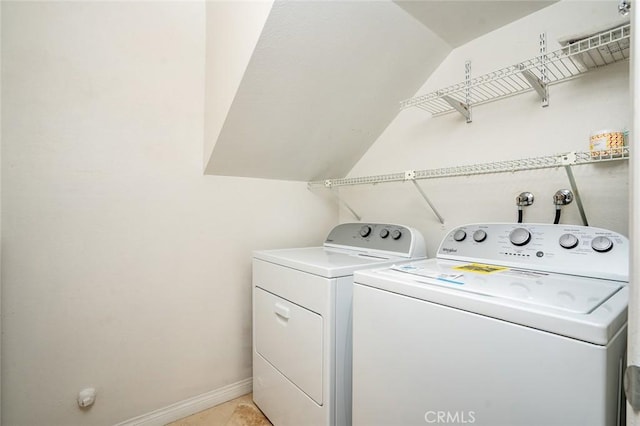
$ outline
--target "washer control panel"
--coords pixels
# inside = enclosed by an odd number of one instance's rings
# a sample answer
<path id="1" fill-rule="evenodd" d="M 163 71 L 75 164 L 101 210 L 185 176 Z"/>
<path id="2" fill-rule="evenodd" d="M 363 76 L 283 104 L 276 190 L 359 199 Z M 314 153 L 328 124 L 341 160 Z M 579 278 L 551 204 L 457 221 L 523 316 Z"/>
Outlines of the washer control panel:
<path id="1" fill-rule="evenodd" d="M 443 240 L 437 254 L 438 258 L 467 261 L 549 272 L 628 281 L 629 259 L 629 240 L 624 236 L 615 232 L 599 228 L 574 225 L 492 223 L 494 224 L 469 224 L 452 229 Z"/>
<path id="2" fill-rule="evenodd" d="M 368 252 L 376 252 L 392 254 L 397 256 L 414 257 L 426 257 L 426 250 L 423 236 L 420 232 L 412 228 L 400 225 L 373 223 L 345 223 L 337 226 L 330 232 L 325 241 L 324 246 L 329 247 L 361 250 Z"/>

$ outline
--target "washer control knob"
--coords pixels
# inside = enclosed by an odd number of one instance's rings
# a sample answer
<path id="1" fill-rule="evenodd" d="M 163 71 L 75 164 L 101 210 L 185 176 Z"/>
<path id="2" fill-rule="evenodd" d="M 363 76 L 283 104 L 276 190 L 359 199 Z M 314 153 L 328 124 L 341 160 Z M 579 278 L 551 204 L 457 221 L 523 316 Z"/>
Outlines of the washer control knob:
<path id="1" fill-rule="evenodd" d="M 575 248 L 578 244 L 579 240 L 578 239 L 575 235 L 571 234 L 564 234 L 560 236 L 559 241 L 560 246 L 566 249 L 571 249 Z"/>
<path id="2" fill-rule="evenodd" d="M 380 232 L 380 237 L 384 239 L 388 237 L 389 235 L 389 230 L 387 228 L 383 228 Z"/>
<path id="3" fill-rule="evenodd" d="M 509 238 L 511 243 L 516 246 L 524 246 L 529 242 L 531 238 L 531 234 L 527 229 L 523 228 L 516 228 L 509 234 Z"/>
<path id="4" fill-rule="evenodd" d="M 485 231 L 483 230 L 478 230 L 474 232 L 473 237 L 474 241 L 479 242 L 483 242 L 487 237 L 487 235 Z"/>
<path id="5" fill-rule="evenodd" d="M 394 240 L 397 240 L 401 238 L 402 234 L 402 232 L 401 231 L 396 229 L 391 232 L 391 235 Z"/>
<path id="6" fill-rule="evenodd" d="M 463 241 L 466 237 L 466 232 L 463 230 L 459 229 L 454 233 L 453 237 L 455 241 L 459 242 Z"/>
<path id="7" fill-rule="evenodd" d="M 372 230 L 372 229 L 369 225 L 365 225 L 361 227 L 359 233 L 362 238 L 369 236 Z"/>
<path id="8" fill-rule="evenodd" d="M 599 237 L 594 238 L 591 243 L 591 247 L 597 252 L 606 252 L 610 251 L 613 247 L 613 242 L 607 237 L 603 236 L 599 236 Z"/>

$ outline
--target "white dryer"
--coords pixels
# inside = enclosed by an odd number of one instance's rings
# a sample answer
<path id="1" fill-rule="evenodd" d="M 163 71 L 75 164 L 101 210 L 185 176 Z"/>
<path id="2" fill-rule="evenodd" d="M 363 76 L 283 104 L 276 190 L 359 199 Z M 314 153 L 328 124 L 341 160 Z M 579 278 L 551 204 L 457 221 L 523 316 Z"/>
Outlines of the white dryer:
<path id="1" fill-rule="evenodd" d="M 275 426 L 328 425 L 351 425 L 351 311 L 353 272 L 358 269 L 397 264 L 426 257 L 424 238 L 417 230 L 400 225 L 348 223 L 337 226 L 331 231 L 322 247 L 298 248 L 255 252 L 253 262 L 253 400 Z"/>
<path id="2" fill-rule="evenodd" d="M 624 423 L 624 401 L 621 385 L 625 359 L 628 289 L 629 240 L 618 233 L 593 227 L 537 224 L 474 224 L 453 229 L 442 241 L 436 258 L 387 268 L 356 272 L 354 277 L 353 318 L 353 424 L 365 426 L 383 425 L 470 424 L 488 426 L 612 426 Z"/>

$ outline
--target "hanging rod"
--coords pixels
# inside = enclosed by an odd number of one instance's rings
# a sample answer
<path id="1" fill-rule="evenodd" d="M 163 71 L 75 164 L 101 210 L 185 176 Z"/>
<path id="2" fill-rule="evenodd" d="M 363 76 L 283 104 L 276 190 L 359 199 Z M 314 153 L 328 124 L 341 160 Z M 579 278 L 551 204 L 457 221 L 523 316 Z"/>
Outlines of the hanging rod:
<path id="1" fill-rule="evenodd" d="M 628 159 L 630 147 L 626 146 L 603 151 L 603 155 L 597 155 L 591 152 L 575 152 L 513 160 L 509 160 L 471 165 L 411 171 L 414 180 L 478 175 L 496 173 L 512 172 L 551 168 L 555 168 Z M 369 184 L 376 184 L 388 182 L 400 182 L 408 180 L 406 172 L 348 178 L 330 179 L 308 182 L 308 189 L 323 188 L 330 189 L 334 187 Z"/>

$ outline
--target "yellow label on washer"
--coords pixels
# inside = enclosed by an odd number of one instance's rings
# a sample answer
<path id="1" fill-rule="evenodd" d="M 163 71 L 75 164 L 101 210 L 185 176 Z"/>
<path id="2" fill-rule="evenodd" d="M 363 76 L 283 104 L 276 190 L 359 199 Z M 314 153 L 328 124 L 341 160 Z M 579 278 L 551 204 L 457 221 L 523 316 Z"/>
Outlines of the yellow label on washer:
<path id="1" fill-rule="evenodd" d="M 464 265 L 453 268 L 452 269 L 460 271 L 475 273 L 482 274 L 490 274 L 502 271 L 509 269 L 509 268 L 499 266 L 482 264 L 474 263 Z"/>

